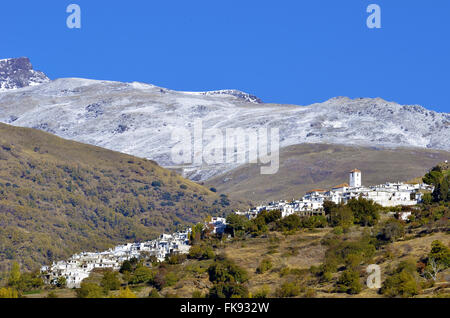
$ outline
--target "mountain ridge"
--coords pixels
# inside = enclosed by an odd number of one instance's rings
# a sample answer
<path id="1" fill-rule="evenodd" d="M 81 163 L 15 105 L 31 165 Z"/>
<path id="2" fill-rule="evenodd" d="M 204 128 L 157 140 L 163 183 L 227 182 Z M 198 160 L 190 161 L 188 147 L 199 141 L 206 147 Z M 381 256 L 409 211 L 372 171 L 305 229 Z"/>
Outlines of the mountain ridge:
<path id="1" fill-rule="evenodd" d="M 258 129 L 280 128 L 280 148 L 301 144 L 316 143 L 354 145 L 372 147 L 415 147 L 450 151 L 450 114 L 431 111 L 419 105 L 402 105 L 379 98 L 360 98 L 336 97 L 320 103 L 304 106 L 264 103 L 255 96 L 235 90 L 223 90 L 208 92 L 183 92 L 137 82 L 129 83 L 69 78 L 59 79 L 43 84 L 0 93 L 0 122 L 25 127 L 40 129 L 62 137 L 153 160 L 162 166 L 179 168 L 184 176 L 196 181 L 204 181 L 236 168 L 241 164 L 235 163 L 222 163 L 215 165 L 192 163 L 178 165 L 172 161 L 171 151 L 177 143 L 170 136 L 179 129 L 191 130 L 195 120 L 202 120 L 203 129 L 217 129 L 224 131 L 228 128 Z M 206 146 L 210 140 L 203 140 Z"/>

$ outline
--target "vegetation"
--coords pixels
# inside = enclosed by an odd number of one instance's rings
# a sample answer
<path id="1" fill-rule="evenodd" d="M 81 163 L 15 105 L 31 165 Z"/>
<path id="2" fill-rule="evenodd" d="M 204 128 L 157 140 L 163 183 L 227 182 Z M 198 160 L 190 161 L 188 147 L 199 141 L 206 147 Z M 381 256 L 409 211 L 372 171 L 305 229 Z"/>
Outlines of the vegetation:
<path id="1" fill-rule="evenodd" d="M 261 274 L 262 274 L 268 271 L 268 270 L 272 269 L 273 265 L 270 259 L 268 258 L 264 258 L 259 265 L 256 270 L 256 273 Z"/>
<path id="2" fill-rule="evenodd" d="M 28 293 L 36 293 L 45 297 L 57 297 L 74 296 L 82 298 L 187 297 L 201 298 L 206 297 L 216 298 L 247 297 L 261 298 L 276 297 L 335 297 L 339 293 L 347 293 L 346 297 L 374 297 L 378 293 L 385 297 L 447 296 L 444 279 L 449 272 L 450 258 L 448 235 L 449 203 L 444 201 L 425 203 L 415 207 L 384 209 L 361 198 L 352 200 L 348 205 L 337 205 L 331 202 L 325 202 L 325 216 L 302 217 L 294 215 L 282 219 L 280 211 L 264 211 L 253 220 L 231 214 L 227 218 L 229 223 L 225 235 L 213 234 L 210 229 L 202 224 L 194 225 L 190 240 L 193 245 L 188 255 L 171 254 L 162 262 L 157 262 L 154 257 L 139 260 L 131 259 L 123 263 L 119 272 L 96 270 L 84 281 L 79 289 L 73 290 L 51 286 L 43 286 L 38 274 L 20 270 L 21 266 L 17 263 L 11 263 L 7 272 L 2 275 L 4 283 L 0 288 L 0 297 L 26 297 Z M 365 270 L 368 264 L 379 264 L 382 268 L 383 280 L 381 290 L 370 290 L 363 285 Z M 148 184 L 151 189 L 161 190 L 171 183 L 162 175 Z M 406 222 L 396 219 L 386 212 L 412 211 L 414 215 Z M 177 191 L 182 190 L 187 193 L 190 188 L 188 183 L 176 184 Z M 217 202 L 224 202 L 228 199 L 221 195 Z M 167 203 L 170 195 L 162 193 Z M 446 169 L 441 169 L 442 176 L 446 175 Z M 441 178 L 436 172 L 431 175 Z"/>
<path id="3" fill-rule="evenodd" d="M 228 199 L 159 166 L 155 162 L 83 144 L 65 140 L 37 130 L 16 127 L 0 124 L 0 224 L 0 271 L 6 271 L 14 259 L 27 269 L 32 270 L 56 260 L 65 259 L 75 253 L 87 250 L 103 250 L 122 242 L 148 240 L 165 231 L 174 231 L 183 224 L 187 225 L 201 221 L 208 215 L 222 214 L 230 211 L 233 207 Z"/>
<path id="4" fill-rule="evenodd" d="M 351 294 L 357 294 L 361 292 L 362 286 L 360 282 L 360 277 L 358 272 L 354 270 L 350 269 L 343 272 L 342 273 L 338 279 L 336 283 L 336 289 L 337 291 L 342 293 L 343 292 Z"/>
<path id="5" fill-rule="evenodd" d="M 373 226 L 377 224 L 380 218 L 380 212 L 382 207 L 370 200 L 369 201 L 361 197 L 357 199 L 350 199 L 347 204 L 336 204 L 332 202 L 324 202 L 324 208 L 325 212 L 330 218 L 330 225 L 336 227 L 338 226 L 343 228 L 347 228 L 355 224 L 362 226 Z"/>
<path id="6" fill-rule="evenodd" d="M 106 295 L 105 294 L 104 290 L 98 285 L 94 283 L 88 282 L 82 282 L 80 288 L 76 290 L 77 297 L 80 298 L 102 298 Z"/>
<path id="7" fill-rule="evenodd" d="M 117 272 L 110 271 L 106 271 L 103 276 L 102 280 L 100 284 L 104 289 L 107 292 L 120 289 L 121 285 L 121 281 L 119 277 L 119 273 Z"/>
<path id="8" fill-rule="evenodd" d="M 397 267 L 391 274 L 384 282 L 380 292 L 384 295 L 388 297 L 411 297 L 418 294 L 419 290 L 419 287 L 416 276 L 417 276 L 415 263 L 411 261 L 402 261 Z"/>

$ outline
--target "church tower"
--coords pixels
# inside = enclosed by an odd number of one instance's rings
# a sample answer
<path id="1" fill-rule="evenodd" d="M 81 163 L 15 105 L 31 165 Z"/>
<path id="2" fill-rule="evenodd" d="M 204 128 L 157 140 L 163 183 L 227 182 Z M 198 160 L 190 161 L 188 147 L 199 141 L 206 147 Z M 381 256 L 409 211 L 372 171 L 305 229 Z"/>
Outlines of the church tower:
<path id="1" fill-rule="evenodd" d="M 350 178 L 349 183 L 350 187 L 361 187 L 361 178 L 362 174 L 360 170 L 356 169 L 355 169 L 350 172 Z"/>

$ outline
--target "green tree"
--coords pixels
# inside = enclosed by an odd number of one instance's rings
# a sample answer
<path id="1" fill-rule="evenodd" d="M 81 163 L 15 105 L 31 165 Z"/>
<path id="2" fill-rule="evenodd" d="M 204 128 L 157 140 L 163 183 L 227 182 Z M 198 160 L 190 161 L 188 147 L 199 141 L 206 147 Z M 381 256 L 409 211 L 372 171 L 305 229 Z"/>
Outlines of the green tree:
<path id="1" fill-rule="evenodd" d="M 80 298 L 102 298 L 104 297 L 104 293 L 102 287 L 94 283 L 86 282 L 82 282 L 80 288 L 76 290 L 77 297 Z"/>
<path id="2" fill-rule="evenodd" d="M 281 231 L 289 232 L 290 231 L 294 231 L 300 229 L 302 224 L 302 220 L 298 215 L 294 214 L 288 216 L 277 221 L 277 228 Z"/>
<path id="3" fill-rule="evenodd" d="M 433 259 L 437 264 L 442 266 L 444 270 L 450 267 L 450 247 L 446 246 L 441 242 L 437 240 L 436 240 L 432 242 L 431 249 L 430 253 L 428 255 L 428 259 Z"/>
<path id="4" fill-rule="evenodd" d="M 103 275 L 100 285 L 104 288 L 105 291 L 117 290 L 120 289 L 121 283 L 118 272 L 110 271 L 106 271 Z"/>
<path id="5" fill-rule="evenodd" d="M 352 211 L 349 206 L 342 204 L 340 204 L 330 210 L 330 222 L 333 227 L 340 226 L 344 228 L 347 228 L 354 224 L 354 216 Z"/>
<path id="6" fill-rule="evenodd" d="M 328 200 L 323 203 L 323 208 L 326 215 L 330 215 L 333 209 L 337 208 L 338 205 L 332 201 L 328 201 Z"/>
<path id="7" fill-rule="evenodd" d="M 447 176 L 446 178 L 442 178 L 436 185 L 432 195 L 435 202 L 442 202 L 440 201 L 448 202 L 449 200 L 449 182 Z"/>
<path id="8" fill-rule="evenodd" d="M 216 260 L 208 269 L 209 278 L 211 282 L 234 282 L 239 284 L 248 281 L 248 275 L 245 269 L 239 267 L 232 261 L 228 259 L 222 259 L 220 260 Z"/>
<path id="9" fill-rule="evenodd" d="M 353 212 L 354 218 L 354 223 L 358 224 L 362 226 L 373 226 L 378 223 L 379 217 L 379 211 L 382 207 L 370 200 L 367 200 L 363 198 L 359 197 L 358 199 L 350 199 L 347 204 Z"/>
<path id="10" fill-rule="evenodd" d="M 435 167 L 423 177 L 423 182 L 430 185 L 434 185 L 436 186 L 440 181 L 443 176 L 443 175 L 440 168 L 439 167 Z"/>
<path id="11" fill-rule="evenodd" d="M 192 246 L 191 247 L 188 254 L 188 258 L 193 259 L 203 260 L 210 259 L 214 258 L 214 252 L 211 246 L 209 246 L 202 244 L 196 244 Z"/>
<path id="12" fill-rule="evenodd" d="M 204 229 L 204 225 L 203 223 L 199 223 L 192 227 L 191 235 L 190 233 L 190 238 L 191 242 L 199 242 L 202 238 Z"/>
<path id="13" fill-rule="evenodd" d="M 227 225 L 227 226 L 226 230 L 234 236 L 240 236 L 244 234 L 246 230 L 246 225 L 248 221 L 246 217 L 239 215 L 233 213 L 233 214 L 228 215 L 226 219 Z"/>
<path id="14" fill-rule="evenodd" d="M 13 262 L 10 272 L 9 271 L 8 284 L 10 286 L 17 286 L 18 282 L 19 283 L 21 276 L 20 267 L 18 263 L 17 262 Z"/>
<path id="15" fill-rule="evenodd" d="M 132 272 L 133 270 L 133 266 L 129 260 L 125 260 L 122 264 L 120 269 L 120 273 L 128 272 Z"/>
<path id="16" fill-rule="evenodd" d="M 315 215 L 313 216 L 307 217 L 302 220 L 302 227 L 313 229 L 314 228 L 325 228 L 328 224 L 328 222 L 325 216 L 319 215 Z"/>
<path id="17" fill-rule="evenodd" d="M 148 268 L 143 266 L 138 266 L 140 267 L 137 267 L 132 277 L 131 278 L 130 283 L 133 284 L 146 283 L 152 281 L 155 276 L 155 274 L 152 270 Z"/>

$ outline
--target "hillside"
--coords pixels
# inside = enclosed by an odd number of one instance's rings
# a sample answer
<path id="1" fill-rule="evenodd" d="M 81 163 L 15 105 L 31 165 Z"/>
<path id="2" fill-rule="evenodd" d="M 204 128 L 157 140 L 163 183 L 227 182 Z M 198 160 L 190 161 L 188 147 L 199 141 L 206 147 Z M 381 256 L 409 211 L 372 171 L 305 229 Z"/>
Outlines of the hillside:
<path id="1" fill-rule="evenodd" d="M 280 152 L 280 168 L 278 173 L 274 175 L 261 175 L 259 167 L 255 165 L 245 165 L 207 181 L 208 185 L 216 188 L 221 192 L 249 199 L 258 202 L 281 199 L 290 199 L 300 197 L 313 188 L 322 188 L 326 189 L 345 182 L 348 183 L 348 172 L 355 168 L 362 170 L 363 174 L 362 183 L 367 186 L 388 182 L 406 181 L 425 174 L 427 167 L 431 167 L 440 162 L 450 159 L 450 152 L 415 148 L 401 148 L 391 149 L 368 147 L 321 144 L 304 144 L 283 148 Z"/>
<path id="2" fill-rule="evenodd" d="M 53 260 L 65 259 L 74 253 L 86 250 L 103 250 L 115 244 L 152 238 L 164 231 L 173 231 L 177 225 L 199 222 L 208 214 L 224 213 L 232 209 L 228 199 L 158 166 L 155 162 L 63 139 L 37 130 L 0 124 L 0 271 L 5 270 L 6 264 L 13 260 L 19 260 L 25 267 L 30 269 Z"/>

